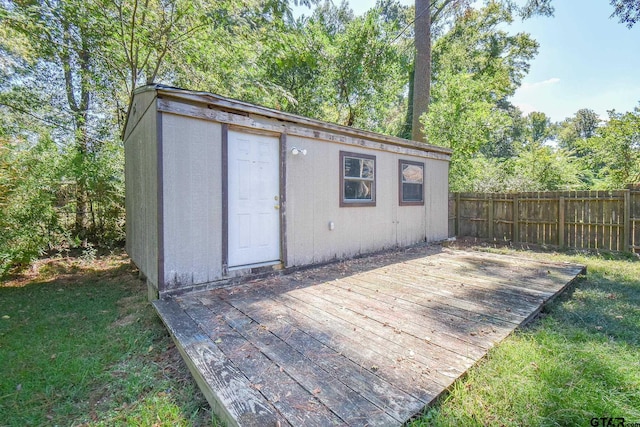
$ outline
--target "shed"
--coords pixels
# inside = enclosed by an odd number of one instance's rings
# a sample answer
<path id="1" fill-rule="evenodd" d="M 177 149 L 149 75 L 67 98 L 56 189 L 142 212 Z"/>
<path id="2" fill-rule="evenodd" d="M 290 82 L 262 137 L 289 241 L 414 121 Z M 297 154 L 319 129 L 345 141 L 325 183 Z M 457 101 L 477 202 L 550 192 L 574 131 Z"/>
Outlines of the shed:
<path id="1" fill-rule="evenodd" d="M 126 248 L 133 261 L 147 280 L 151 298 L 220 286 L 243 277 L 352 257 L 389 248 L 445 239 L 448 232 L 448 170 L 451 150 L 444 148 L 315 120 L 212 94 L 150 84 L 135 91 L 124 134 L 126 190 Z"/>

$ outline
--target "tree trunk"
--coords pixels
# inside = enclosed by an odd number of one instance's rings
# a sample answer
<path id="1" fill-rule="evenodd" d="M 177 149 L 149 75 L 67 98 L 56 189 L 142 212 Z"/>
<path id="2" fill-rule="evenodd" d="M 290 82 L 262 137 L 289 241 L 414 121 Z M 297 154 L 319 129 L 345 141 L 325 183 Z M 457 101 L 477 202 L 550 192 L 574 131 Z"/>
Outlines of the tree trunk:
<path id="1" fill-rule="evenodd" d="M 412 120 L 412 139 L 416 141 L 426 142 L 426 137 L 420 119 L 428 110 L 430 95 L 431 63 L 431 40 L 430 33 L 431 21 L 430 0 L 415 0 L 415 49 L 414 72 Z"/>
<path id="2" fill-rule="evenodd" d="M 408 102 L 407 110 L 405 118 L 404 125 L 399 136 L 408 139 L 412 139 L 413 102 L 414 94 L 414 72 L 413 65 L 412 63 L 409 71 L 409 75 Z"/>

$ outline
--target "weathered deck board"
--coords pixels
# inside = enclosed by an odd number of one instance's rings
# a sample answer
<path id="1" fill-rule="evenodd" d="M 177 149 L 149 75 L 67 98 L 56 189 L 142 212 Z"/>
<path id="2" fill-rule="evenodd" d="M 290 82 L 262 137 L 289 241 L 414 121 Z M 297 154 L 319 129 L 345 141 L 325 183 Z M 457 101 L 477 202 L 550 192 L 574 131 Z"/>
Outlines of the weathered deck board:
<path id="1" fill-rule="evenodd" d="M 154 303 L 214 409 L 230 425 L 328 425 L 400 425 L 432 401 L 486 354 L 487 350 L 531 318 L 583 270 L 581 266 L 551 263 L 479 252 L 451 251 L 435 246 L 417 247 L 297 272 L 226 288 L 190 294 Z"/>
<path id="2" fill-rule="evenodd" d="M 303 331 L 272 316 L 269 307 L 261 308 L 253 308 L 242 304 L 241 300 L 230 301 L 225 300 L 246 313 L 291 347 L 293 351 L 297 351 L 314 364 L 325 370 L 328 375 L 335 377 L 335 380 L 343 383 L 392 416 L 399 422 L 407 419 L 407 409 L 419 410 L 426 403 L 416 398 L 411 396 L 346 358 L 331 348 L 318 341 Z M 210 299 L 206 299 L 205 304 L 212 308 L 214 303 Z M 342 375 L 344 371 L 352 372 L 347 378 Z"/>
<path id="3" fill-rule="evenodd" d="M 247 426 L 272 426 L 281 425 L 288 422 L 272 409 L 272 405 L 259 393 L 254 389 L 240 370 L 234 365 L 229 363 L 227 358 L 217 346 L 212 342 L 183 310 L 172 300 L 156 301 L 154 305 L 169 331 L 176 340 L 183 357 L 215 412 L 225 423 Z"/>
<path id="4" fill-rule="evenodd" d="M 266 357 L 260 350 L 230 327 L 224 319 L 214 313 L 195 298 L 190 298 L 182 306 L 192 318 L 198 319 L 199 326 L 206 331 L 218 346 L 229 358 L 248 378 L 252 387 L 258 390 L 294 425 L 316 426 L 337 425 L 345 424 L 341 419 L 326 408 L 316 397 L 301 386 L 275 363 Z"/>

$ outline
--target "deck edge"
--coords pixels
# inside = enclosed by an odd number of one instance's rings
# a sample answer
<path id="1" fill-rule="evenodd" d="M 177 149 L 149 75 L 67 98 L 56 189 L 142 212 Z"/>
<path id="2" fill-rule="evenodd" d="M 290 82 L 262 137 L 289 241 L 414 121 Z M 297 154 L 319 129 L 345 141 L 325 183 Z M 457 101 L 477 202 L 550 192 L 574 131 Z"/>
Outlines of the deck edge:
<path id="1" fill-rule="evenodd" d="M 217 346 L 198 326 L 179 305 L 175 300 L 168 298 L 151 302 L 157 313 L 171 336 L 188 368 L 213 411 L 225 425 L 243 427 L 255 427 L 287 425 L 274 407 L 256 390 L 252 386 L 248 379 L 233 365 Z"/>

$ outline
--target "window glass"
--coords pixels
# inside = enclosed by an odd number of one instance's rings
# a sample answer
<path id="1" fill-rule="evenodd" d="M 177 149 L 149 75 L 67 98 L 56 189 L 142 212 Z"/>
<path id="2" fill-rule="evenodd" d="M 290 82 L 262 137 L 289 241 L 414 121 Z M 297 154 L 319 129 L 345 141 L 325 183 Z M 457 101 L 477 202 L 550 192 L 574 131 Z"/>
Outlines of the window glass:
<path id="1" fill-rule="evenodd" d="M 375 157 L 370 155 L 340 152 L 341 166 L 341 197 L 340 206 L 367 205 L 375 205 Z"/>
<path id="2" fill-rule="evenodd" d="M 399 188 L 400 194 L 400 205 L 420 205 L 424 204 L 424 164 L 417 162 L 399 160 L 400 178 Z"/>
<path id="3" fill-rule="evenodd" d="M 422 184 L 423 182 L 423 166 L 419 165 L 409 164 L 404 163 L 406 164 L 402 164 L 402 174 L 403 182 L 411 183 L 415 183 Z"/>

